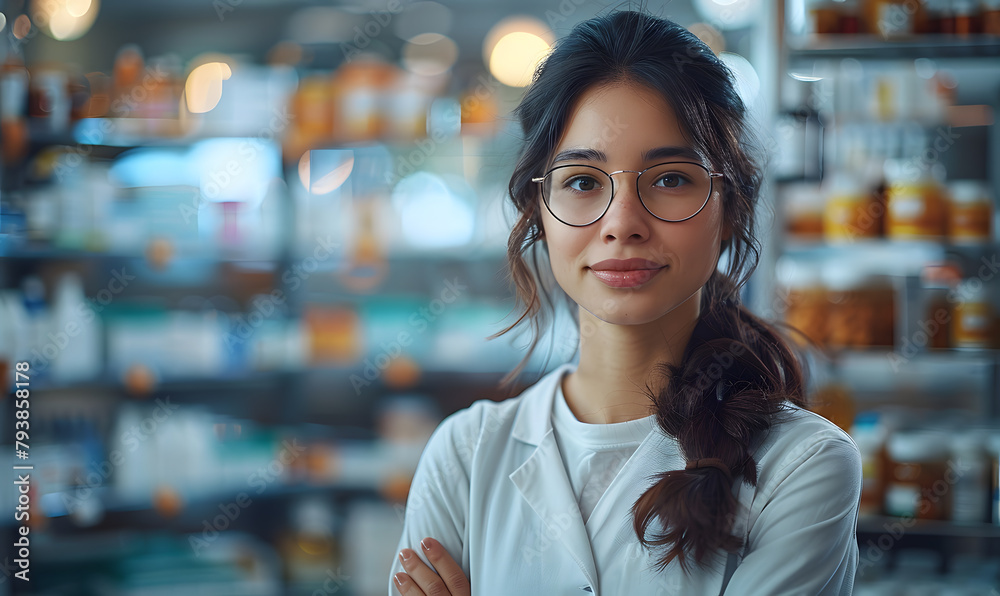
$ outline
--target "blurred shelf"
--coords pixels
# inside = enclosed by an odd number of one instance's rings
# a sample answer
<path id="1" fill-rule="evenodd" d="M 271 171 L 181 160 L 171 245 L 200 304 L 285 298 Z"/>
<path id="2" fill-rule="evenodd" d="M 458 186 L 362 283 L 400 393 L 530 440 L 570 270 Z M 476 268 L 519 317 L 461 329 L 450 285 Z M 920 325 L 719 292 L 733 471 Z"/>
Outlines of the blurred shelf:
<path id="1" fill-rule="evenodd" d="M 260 127 L 252 123 L 199 121 L 193 120 L 186 122 L 176 118 L 106 117 L 84 118 L 71 122 L 68 130 L 53 131 L 46 118 L 30 117 L 28 121 L 28 136 L 31 144 L 37 147 L 56 145 L 74 146 L 78 145 L 93 148 L 106 148 L 110 151 L 94 155 L 103 156 L 107 153 L 115 154 L 134 147 L 187 147 L 199 141 L 218 138 L 259 137 Z"/>
<path id="2" fill-rule="evenodd" d="M 385 255 L 384 260 L 392 267 L 409 269 L 414 267 L 471 266 L 482 267 L 484 261 L 500 266 L 505 264 L 506 254 L 503 248 L 477 247 L 462 247 L 447 250 L 398 252 Z M 48 242 L 34 240 L 28 241 L 6 234 L 0 245 L 0 257 L 15 259 L 44 259 L 57 260 L 80 259 L 147 259 L 146 253 L 58 246 Z M 181 247 L 182 253 L 172 255 L 172 260 L 227 261 L 270 263 L 285 257 L 280 251 L 255 253 L 239 248 L 229 248 L 217 245 L 207 245 L 195 247 Z M 334 259 L 318 263 L 315 271 L 335 271 L 345 262 L 343 254 Z M 293 252 L 286 257 L 297 262 L 312 258 L 310 254 Z"/>
<path id="3" fill-rule="evenodd" d="M 826 35 L 799 42 L 794 38 L 788 38 L 789 57 L 793 59 L 824 58 L 846 58 L 850 57 L 863 59 L 882 58 L 971 58 L 1000 56 L 1000 36 L 982 35 L 973 35 L 966 37 L 942 35 L 917 35 L 904 38 L 889 40 L 877 35 Z"/>
<path id="4" fill-rule="evenodd" d="M 184 394 L 193 391 L 224 391 L 241 392 L 247 389 L 259 389 L 265 386 L 282 384 L 301 371 L 283 370 L 273 371 L 253 371 L 234 373 L 224 373 L 213 375 L 163 378 L 155 382 L 150 389 L 150 394 Z M 110 376 L 103 376 L 67 382 L 55 382 L 47 378 L 31 378 L 30 389 L 33 394 L 39 393 L 71 391 L 83 393 L 116 393 L 127 394 L 127 389 L 123 382 Z"/>
<path id="5" fill-rule="evenodd" d="M 7 259 L 34 260 L 87 260 L 91 259 L 122 260 L 148 260 L 147 254 L 141 252 L 123 252 L 112 250 L 91 250 L 80 248 L 63 247 L 40 241 L 16 242 L 12 238 L 0 245 L 0 257 Z M 180 253 L 172 255 L 168 263 L 168 267 L 181 265 L 185 262 L 234 262 L 267 265 L 277 262 L 282 256 L 276 251 L 267 253 L 254 253 L 236 248 L 231 249 L 215 246 L 182 248 Z"/>
<path id="6" fill-rule="evenodd" d="M 53 131 L 46 118 L 30 117 L 28 121 L 28 136 L 30 144 L 37 149 L 55 145 L 88 147 L 87 152 L 100 157 L 113 156 L 125 150 L 141 147 L 187 147 L 200 141 L 221 138 L 261 138 L 261 127 L 259 123 L 234 121 L 220 122 L 209 120 L 185 122 L 176 118 L 142 118 L 136 117 L 114 118 L 105 117 L 83 118 L 70 123 L 69 130 Z M 496 141 L 495 134 L 486 134 L 463 130 L 456 134 L 439 134 L 435 136 L 393 136 L 389 134 L 366 138 L 349 138 L 319 137 L 298 140 L 303 146 L 315 149 L 353 149 L 363 147 L 381 146 L 390 151 L 411 152 L 415 143 L 433 144 L 436 157 L 452 155 L 460 157 L 468 154 L 462 146 L 464 141 L 476 142 L 481 156 L 501 155 L 491 150 L 491 145 Z M 452 143 L 454 153 L 442 148 Z"/>
<path id="7" fill-rule="evenodd" d="M 132 523 L 138 521 L 151 528 L 160 527 L 165 523 L 175 522 L 182 525 L 190 521 L 199 522 L 207 515 L 218 515 L 220 504 L 239 503 L 238 498 L 254 503 L 265 500 L 274 500 L 320 493 L 346 500 L 361 498 L 380 499 L 384 498 L 379 486 L 372 484 L 336 482 L 319 484 L 306 482 L 282 483 L 276 481 L 266 485 L 266 489 L 260 492 L 254 489 L 257 485 L 244 485 L 222 488 L 191 494 L 180 494 L 180 509 L 173 515 L 159 514 L 153 496 L 127 496 L 112 488 L 103 486 L 81 489 L 90 491 L 84 499 L 73 494 L 73 490 L 43 495 L 41 506 L 50 509 L 45 513 L 49 519 L 63 519 L 85 531 L 98 528 L 111 516 L 140 513 L 139 520 L 133 515 L 129 516 Z M 72 520 L 70 513 L 65 508 L 65 502 L 97 499 L 99 504 L 95 510 L 91 505 L 91 511 L 99 512 L 100 518 L 91 525 L 81 525 Z M 20 525 L 15 522 L 13 516 L 9 516 L 0 526 Z"/>
<path id="8" fill-rule="evenodd" d="M 464 386 L 495 386 L 516 364 L 504 369 L 493 363 L 483 363 L 479 366 L 470 365 L 462 369 L 422 367 L 412 388 L 395 388 L 386 382 L 381 373 L 372 379 L 365 377 L 365 366 L 363 362 L 349 367 L 318 366 L 268 371 L 255 371 L 214 375 L 163 378 L 153 384 L 147 396 L 170 395 L 183 400 L 190 394 L 214 393 L 221 399 L 231 396 L 235 397 L 246 396 L 248 392 L 257 392 L 286 387 L 293 381 L 300 381 L 350 387 L 352 377 L 362 379 L 377 390 L 392 391 L 408 391 L 414 388 L 430 389 L 435 387 Z M 107 394 L 128 395 L 127 387 L 119 379 L 104 377 L 57 383 L 50 380 L 32 378 L 30 388 L 33 396 L 44 397 L 46 393 Z M 523 379 L 533 379 L 546 372 L 529 366 L 519 375 Z"/>
<path id="9" fill-rule="evenodd" d="M 866 347 L 861 346 L 835 347 L 824 347 L 824 353 L 836 359 L 843 360 L 884 360 L 888 362 L 895 356 L 904 357 L 908 360 L 916 360 L 931 361 L 939 363 L 958 362 L 969 363 L 977 359 L 983 363 L 990 363 L 1000 356 L 1000 349 L 996 348 L 928 348 L 919 350 L 912 355 L 903 354 L 899 349 L 878 346 Z"/>
<path id="10" fill-rule="evenodd" d="M 164 530 L 161 526 L 150 533 L 125 528 L 76 534 L 32 530 L 32 563 L 36 570 L 31 576 L 34 594 L 127 594 L 164 595 L 182 592 L 189 595 L 208 594 L 223 596 L 271 596 L 282 593 L 281 576 L 282 563 L 275 549 L 261 537 L 245 532 L 224 532 L 212 539 L 212 556 L 201 556 L 193 550 L 189 541 L 197 533 L 181 534 Z"/>
<path id="11" fill-rule="evenodd" d="M 898 526 L 902 527 L 905 534 L 929 536 L 1000 539 L 1000 525 L 986 523 L 968 524 L 958 524 L 948 521 L 893 517 L 894 516 L 860 516 L 857 529 L 858 534 L 888 534 L 895 535 L 899 534 Z"/>
<path id="12" fill-rule="evenodd" d="M 889 260 L 896 259 L 900 262 L 923 262 L 930 259 L 939 259 L 950 253 L 974 257 L 987 257 L 996 253 L 1000 248 L 1000 242 L 996 241 L 978 244 L 966 244 L 937 240 L 895 240 L 887 238 L 862 238 L 854 241 L 838 242 L 827 242 L 821 239 L 788 238 L 784 243 L 781 253 L 796 258 L 814 259 L 832 257 L 862 257 L 867 260 Z"/>

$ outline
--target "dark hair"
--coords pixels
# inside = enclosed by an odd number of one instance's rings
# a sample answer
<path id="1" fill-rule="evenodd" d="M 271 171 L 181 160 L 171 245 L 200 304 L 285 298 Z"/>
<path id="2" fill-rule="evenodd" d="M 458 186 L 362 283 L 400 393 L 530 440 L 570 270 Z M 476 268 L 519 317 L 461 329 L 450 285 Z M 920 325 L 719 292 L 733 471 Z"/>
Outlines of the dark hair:
<path id="1" fill-rule="evenodd" d="M 563 130 L 573 101 L 590 88 L 608 83 L 639 84 L 659 93 L 675 111 L 687 141 L 710 160 L 713 170 L 725 173 L 722 199 L 724 219 L 733 234 L 720 245 L 720 255 L 729 250 L 727 272 L 715 270 L 702 289 L 701 313 L 679 365 L 661 362 L 655 368 L 669 380 L 658 394 L 647 388 L 659 426 L 678 441 L 687 459 L 719 458 L 734 477 L 756 487 L 757 465 L 752 453 L 755 445 L 775 420 L 786 400 L 804 407 L 804 370 L 791 345 L 772 323 L 767 323 L 741 304 L 739 291 L 757 266 L 761 248 L 754 232 L 755 208 L 762 182 L 762 157 L 730 69 L 696 36 L 674 22 L 637 11 L 614 11 L 578 24 L 537 68 L 532 82 L 515 112 L 526 138 L 509 183 L 509 194 L 519 214 L 506 246 L 509 275 L 524 311 L 515 323 L 491 337 L 508 332 L 528 317 L 536 333 L 526 356 L 500 384 L 508 385 L 528 363 L 555 305 L 539 278 L 546 270 L 540 267 L 534 245 L 543 235 L 536 188 L 530 178 L 542 175 Z M 731 534 L 737 505 L 728 474 L 715 466 L 659 472 L 656 483 L 633 504 L 634 528 L 643 546 L 667 546 L 658 562 L 660 571 L 676 558 L 687 572 L 689 555 L 701 566 L 715 550 L 736 551 L 742 544 L 742 538 Z M 646 531 L 656 516 L 664 523 L 664 533 L 647 538 Z M 530 267 L 524 256 L 530 250 L 533 263 Z M 578 325 L 577 310 L 569 308 Z"/>

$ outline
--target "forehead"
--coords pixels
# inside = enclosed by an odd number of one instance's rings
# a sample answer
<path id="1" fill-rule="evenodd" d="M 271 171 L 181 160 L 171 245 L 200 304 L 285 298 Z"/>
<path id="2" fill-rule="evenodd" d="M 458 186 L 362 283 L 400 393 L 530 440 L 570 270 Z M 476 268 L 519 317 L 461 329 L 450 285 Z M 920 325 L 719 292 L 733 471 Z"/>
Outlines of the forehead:
<path id="1" fill-rule="evenodd" d="M 606 153 L 610 159 L 639 159 L 642 152 L 654 147 L 669 145 L 689 147 L 673 108 L 661 94 L 647 87 L 633 84 L 613 83 L 590 88 L 578 97 L 570 109 L 564 131 L 555 149 L 555 153 L 568 148 L 590 148 Z"/>

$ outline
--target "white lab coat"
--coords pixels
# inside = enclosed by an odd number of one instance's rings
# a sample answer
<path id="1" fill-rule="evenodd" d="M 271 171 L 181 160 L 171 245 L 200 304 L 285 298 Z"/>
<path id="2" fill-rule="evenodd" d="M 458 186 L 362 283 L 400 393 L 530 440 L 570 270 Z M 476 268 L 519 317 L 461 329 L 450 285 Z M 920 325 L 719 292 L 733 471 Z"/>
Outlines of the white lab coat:
<path id="1" fill-rule="evenodd" d="M 736 556 L 718 552 L 709 566 L 684 576 L 676 560 L 660 573 L 653 567 L 657 552 L 643 550 L 634 532 L 630 507 L 653 482 L 648 477 L 660 471 L 682 469 L 685 463 L 676 442 L 656 426 L 625 464 L 584 524 L 553 433 L 550 415 L 558 381 L 576 365 L 568 362 L 552 371 L 516 397 L 499 402 L 482 399 L 444 419 L 428 441 L 417 466 L 405 508 L 404 527 L 396 552 L 407 546 L 429 563 L 418 542 L 427 535 L 438 540 L 467 573 L 475 596 L 524 595 L 568 596 L 719 595 L 851 595 L 859 554 L 855 534 L 861 486 L 861 457 L 851 437 L 821 416 L 793 406 L 788 420 L 774 426 L 755 451 L 760 475 L 756 490 L 740 481 L 734 488 L 741 508 L 733 531 L 745 538 L 745 549 Z M 395 556 L 389 579 L 389 596 L 398 595 L 391 576 L 404 570 Z M 661 528 L 655 519 L 649 533 Z"/>

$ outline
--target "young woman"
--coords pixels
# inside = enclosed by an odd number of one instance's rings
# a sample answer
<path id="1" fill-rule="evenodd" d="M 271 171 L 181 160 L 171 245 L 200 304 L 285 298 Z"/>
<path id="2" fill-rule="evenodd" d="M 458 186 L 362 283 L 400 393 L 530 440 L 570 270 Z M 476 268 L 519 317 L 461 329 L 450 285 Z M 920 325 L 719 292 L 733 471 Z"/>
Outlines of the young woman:
<path id="1" fill-rule="evenodd" d="M 763 174 L 731 71 L 695 36 L 675 23 L 638 12 L 620 11 L 585 21 L 562 39 L 540 67 L 517 112 L 527 140 L 510 182 L 510 194 L 520 214 L 508 243 L 508 261 L 527 317 L 540 330 L 553 302 L 541 279 L 548 268 L 576 314 L 579 330 L 579 362 L 561 365 L 516 397 L 499 402 L 480 400 L 445 419 L 431 437 L 414 474 L 389 594 L 562 595 L 850 595 L 859 554 L 855 536 L 861 481 L 860 453 L 850 437 L 827 420 L 804 409 L 803 371 L 788 342 L 772 327 L 740 305 L 739 289 L 755 268 L 759 252 L 753 217 Z M 530 266 L 524 255 L 539 248 L 543 261 Z M 729 251 L 726 271 L 717 270 L 722 252 Z"/>

